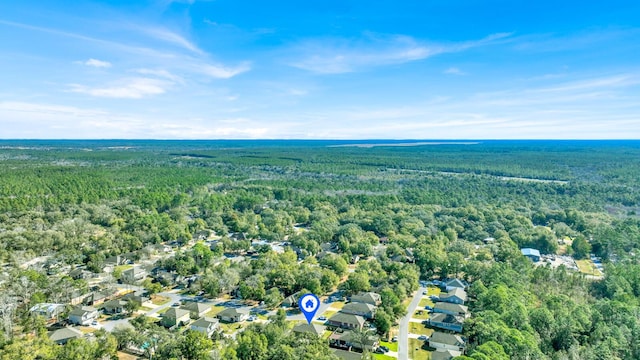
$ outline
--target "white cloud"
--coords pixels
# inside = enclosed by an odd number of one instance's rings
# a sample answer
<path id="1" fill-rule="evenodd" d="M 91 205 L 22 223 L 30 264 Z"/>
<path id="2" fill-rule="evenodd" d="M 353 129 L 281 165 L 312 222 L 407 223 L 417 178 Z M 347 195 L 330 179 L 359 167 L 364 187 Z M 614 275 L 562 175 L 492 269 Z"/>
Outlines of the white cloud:
<path id="1" fill-rule="evenodd" d="M 466 75 L 466 73 L 456 67 L 450 67 L 444 71 L 445 74 L 456 75 Z"/>
<path id="2" fill-rule="evenodd" d="M 205 52 L 193 43 L 182 36 L 176 33 L 164 28 L 156 27 L 136 27 L 141 31 L 146 34 L 156 39 L 164 41 L 178 46 L 203 56 L 204 53 Z"/>
<path id="3" fill-rule="evenodd" d="M 91 59 L 88 60 L 80 63 L 87 66 L 99 68 L 108 68 L 112 66 L 113 65 L 109 62 L 91 58 Z"/>
<path id="4" fill-rule="evenodd" d="M 82 93 L 97 97 L 118 98 L 138 99 L 149 96 L 163 94 L 174 83 L 162 80 L 150 78 L 132 78 L 122 80 L 108 87 L 89 87 L 77 84 L 70 84 L 72 92 Z"/>
<path id="5" fill-rule="evenodd" d="M 302 69 L 321 74 L 335 74 L 352 72 L 378 66 L 398 64 L 425 59 L 439 54 L 463 51 L 475 47 L 492 44 L 509 37 L 510 33 L 499 33 L 491 35 L 479 40 L 447 44 L 427 43 L 408 36 L 394 35 L 394 36 L 370 34 L 366 34 L 365 38 L 357 40 L 332 38 L 326 39 L 319 39 L 303 42 L 295 46 L 293 50 L 295 60 L 291 61 L 289 65 Z"/>
<path id="6" fill-rule="evenodd" d="M 228 67 L 220 65 L 212 64 L 203 64 L 195 65 L 194 70 L 208 76 L 215 78 L 227 79 L 248 71 L 251 69 L 250 63 L 246 62 L 234 67 Z"/>

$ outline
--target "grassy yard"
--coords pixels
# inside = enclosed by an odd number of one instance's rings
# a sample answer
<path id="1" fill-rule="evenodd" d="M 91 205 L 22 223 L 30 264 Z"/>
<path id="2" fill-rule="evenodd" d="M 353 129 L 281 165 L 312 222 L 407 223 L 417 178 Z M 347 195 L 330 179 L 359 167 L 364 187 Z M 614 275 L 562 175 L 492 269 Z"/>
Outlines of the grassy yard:
<path id="1" fill-rule="evenodd" d="M 434 295 L 438 296 L 441 292 L 440 288 L 436 287 L 428 287 L 427 290 L 427 295 L 429 296 Z"/>
<path id="2" fill-rule="evenodd" d="M 425 325 L 419 323 L 411 322 L 409 324 L 409 332 L 414 334 L 421 335 L 425 335 L 430 336 L 433 332 L 433 330 L 431 329 L 426 328 Z"/>
<path id="3" fill-rule="evenodd" d="M 140 311 L 147 312 L 152 310 L 152 308 L 144 306 L 141 306 L 139 310 Z"/>
<path id="4" fill-rule="evenodd" d="M 337 301 L 330 304 L 330 308 L 334 308 L 339 310 L 343 308 L 345 304 L 346 303 L 341 301 Z"/>
<path id="5" fill-rule="evenodd" d="M 237 331 L 245 326 L 245 324 L 241 323 L 225 323 L 221 322 L 220 325 L 220 329 L 224 331 L 225 334 L 229 334 L 233 333 Z"/>
<path id="6" fill-rule="evenodd" d="M 321 316 L 325 316 L 328 319 L 336 313 L 338 312 L 335 310 L 328 310 L 326 311 L 325 312 L 321 314 Z"/>
<path id="7" fill-rule="evenodd" d="M 427 310 L 417 310 L 412 316 L 412 318 L 418 319 L 425 320 L 429 318 L 429 314 L 428 314 Z"/>
<path id="8" fill-rule="evenodd" d="M 129 269 L 133 268 L 133 265 L 119 265 L 114 268 L 114 272 L 118 272 L 119 271 L 120 273 Z"/>
<path id="9" fill-rule="evenodd" d="M 171 307 L 169 307 L 164 309 L 163 309 L 157 312 L 158 315 L 162 314 L 168 311 Z"/>
<path id="10" fill-rule="evenodd" d="M 380 345 L 388 347 L 391 350 L 389 351 L 397 352 L 398 350 L 398 343 L 396 342 L 388 342 L 380 341 Z"/>
<path id="11" fill-rule="evenodd" d="M 328 330 L 325 330 L 322 335 L 322 339 L 325 340 L 326 340 L 330 337 L 333 332 Z"/>
<path id="12" fill-rule="evenodd" d="M 409 358 L 415 360 L 426 360 L 430 359 L 430 352 L 423 349 L 422 347 L 425 342 L 415 339 L 409 339 Z"/>
<path id="13" fill-rule="evenodd" d="M 374 353 L 373 355 L 373 359 L 380 360 L 397 360 L 397 358 L 389 356 L 390 355 L 380 354 L 376 354 Z"/>
<path id="14" fill-rule="evenodd" d="M 580 271 L 581 272 L 588 275 L 600 276 L 603 275 L 595 266 L 591 260 L 584 259 L 586 260 L 576 260 L 576 263 Z"/>
<path id="15" fill-rule="evenodd" d="M 424 298 L 423 297 L 419 303 L 418 308 L 423 309 L 424 309 L 426 305 L 433 306 L 434 305 L 432 301 L 429 298 L 425 297 Z"/>
<path id="16" fill-rule="evenodd" d="M 209 317 L 214 317 L 223 310 L 226 309 L 222 306 L 213 306 L 210 310 L 210 311 L 206 313 L 206 316 Z"/>
<path id="17" fill-rule="evenodd" d="M 169 302 L 170 300 L 170 298 L 161 296 L 159 295 L 152 295 L 151 300 L 151 301 L 153 304 L 158 306 L 163 305 Z"/>

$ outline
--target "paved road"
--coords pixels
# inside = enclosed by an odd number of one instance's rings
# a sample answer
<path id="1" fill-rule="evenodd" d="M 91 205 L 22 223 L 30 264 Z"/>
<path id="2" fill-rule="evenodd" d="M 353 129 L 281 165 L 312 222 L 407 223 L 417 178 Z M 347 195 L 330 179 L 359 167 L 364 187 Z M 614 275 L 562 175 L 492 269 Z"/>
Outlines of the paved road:
<path id="1" fill-rule="evenodd" d="M 400 323 L 400 327 L 398 339 L 398 360 L 408 360 L 409 349 L 408 338 L 409 330 L 409 326 L 410 320 L 420 301 L 423 295 L 423 292 L 426 291 L 426 287 L 420 287 L 414 296 L 412 301 L 408 307 L 407 311 L 407 315 L 401 319 Z"/>

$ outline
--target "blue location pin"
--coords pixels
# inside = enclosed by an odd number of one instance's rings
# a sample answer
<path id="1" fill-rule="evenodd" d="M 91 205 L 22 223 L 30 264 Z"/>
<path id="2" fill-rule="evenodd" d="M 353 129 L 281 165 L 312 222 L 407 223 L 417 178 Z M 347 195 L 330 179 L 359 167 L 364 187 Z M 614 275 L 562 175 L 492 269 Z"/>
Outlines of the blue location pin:
<path id="1" fill-rule="evenodd" d="M 320 301 L 318 297 L 313 294 L 309 293 L 304 295 L 299 298 L 298 303 L 299 308 L 305 316 L 309 324 L 310 324 L 314 316 L 318 310 L 320 306 Z"/>

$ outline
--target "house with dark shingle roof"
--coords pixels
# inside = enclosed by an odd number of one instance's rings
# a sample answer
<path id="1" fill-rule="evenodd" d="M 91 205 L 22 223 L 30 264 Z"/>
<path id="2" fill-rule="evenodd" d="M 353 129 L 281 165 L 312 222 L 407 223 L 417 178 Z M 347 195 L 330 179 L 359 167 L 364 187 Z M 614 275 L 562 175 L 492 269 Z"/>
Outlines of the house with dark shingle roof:
<path id="1" fill-rule="evenodd" d="M 464 290 L 468 287 L 467 283 L 466 283 L 461 280 L 456 278 L 457 279 L 452 279 L 446 282 L 445 287 L 447 292 L 458 288 Z"/>
<path id="2" fill-rule="evenodd" d="M 342 312 L 338 312 L 329 318 L 328 323 L 329 325 L 346 329 L 356 329 L 354 328 L 362 329 L 362 328 L 366 320 L 361 316 L 358 315 L 348 314 Z"/>
<path id="3" fill-rule="evenodd" d="M 463 317 L 448 314 L 440 313 L 436 313 L 431 316 L 427 321 L 428 324 L 433 327 L 456 332 L 462 332 L 464 319 Z"/>
<path id="4" fill-rule="evenodd" d="M 368 351 L 372 351 L 379 346 L 379 339 L 377 336 L 373 335 L 368 336 L 362 344 L 359 338 L 351 331 L 345 331 L 341 333 L 339 332 L 334 332 L 329 338 L 329 345 L 332 347 L 347 350 L 357 350 L 361 351 L 364 346 Z"/>

